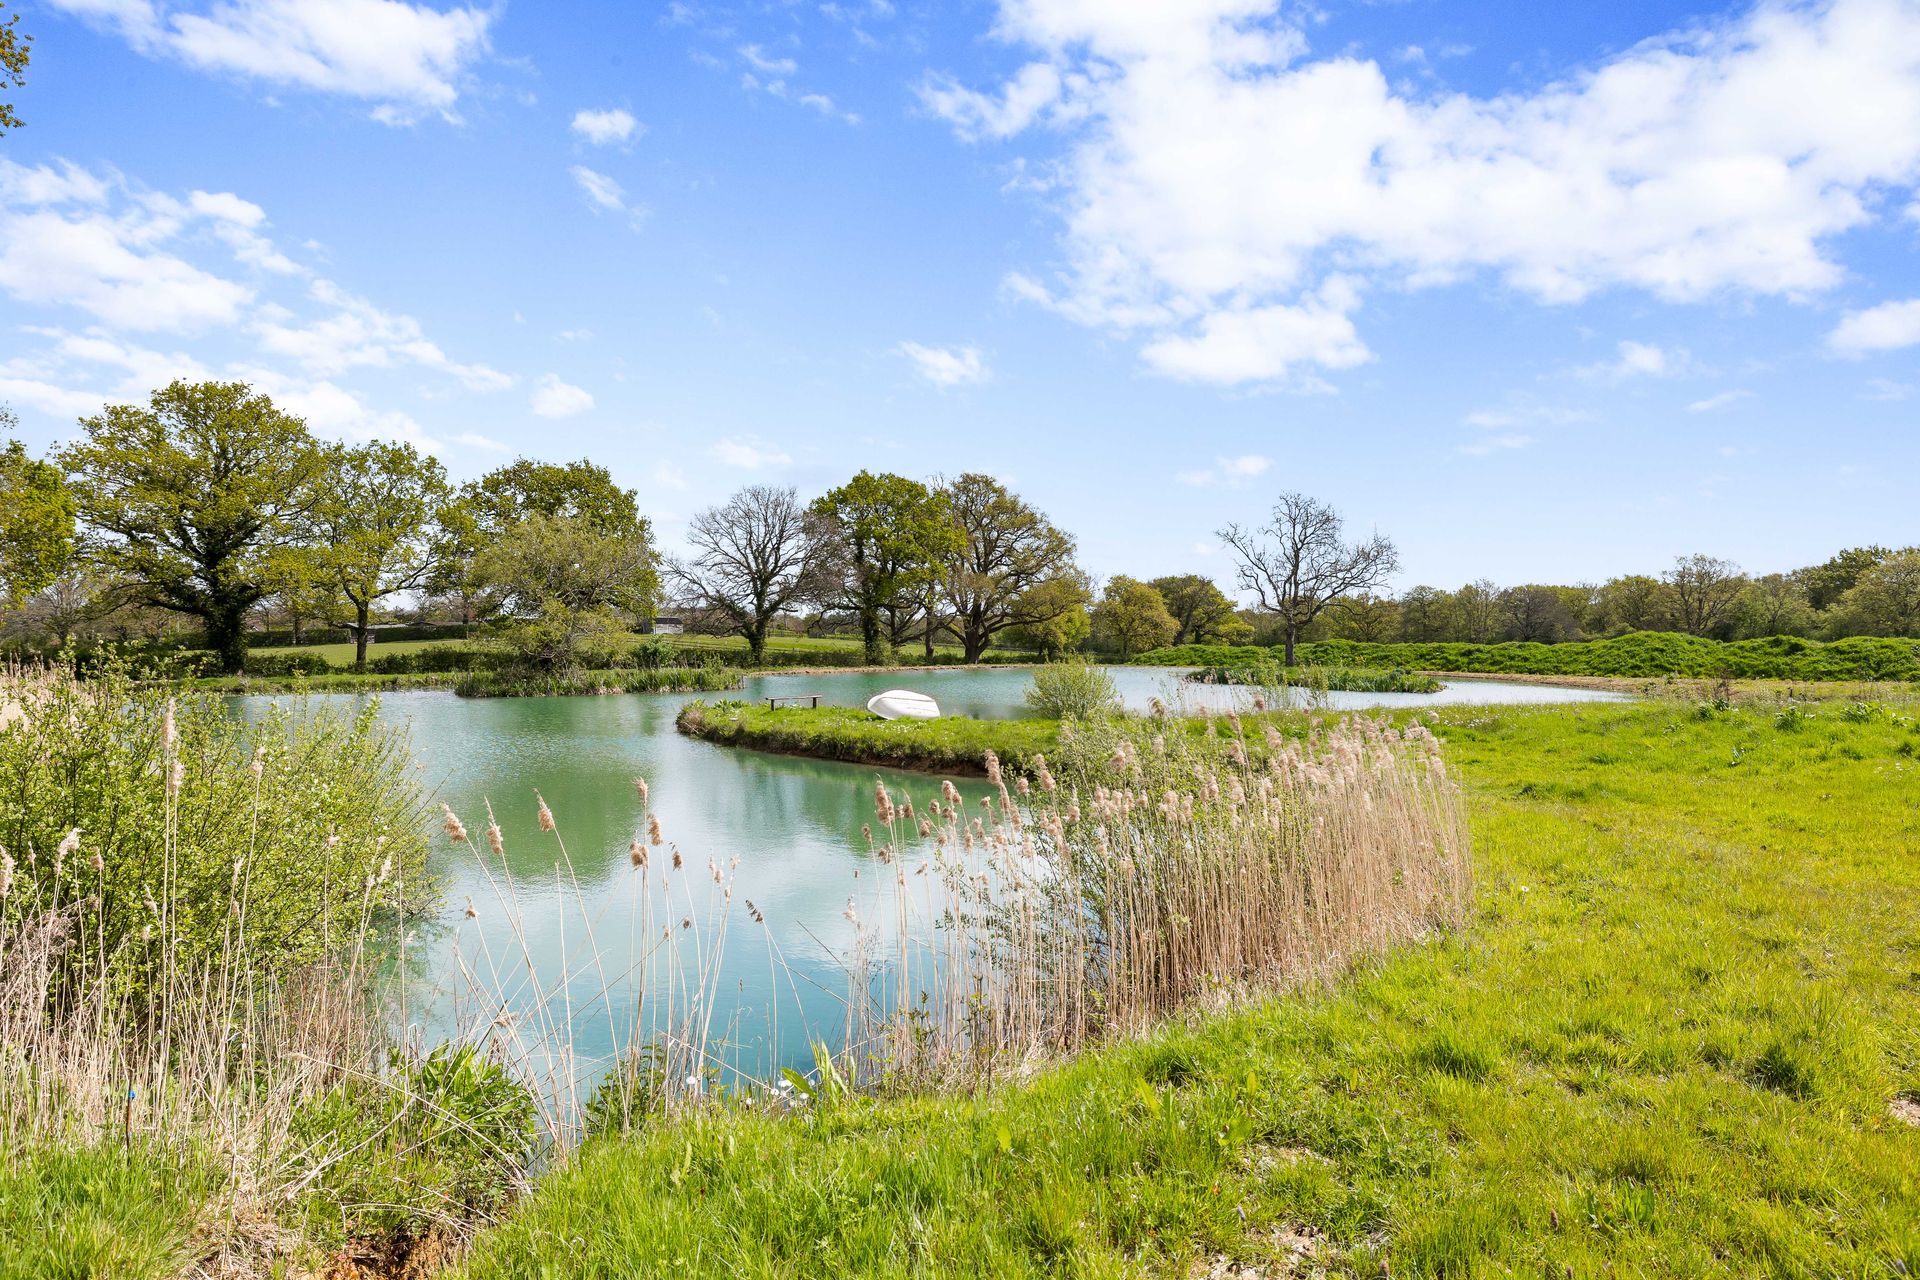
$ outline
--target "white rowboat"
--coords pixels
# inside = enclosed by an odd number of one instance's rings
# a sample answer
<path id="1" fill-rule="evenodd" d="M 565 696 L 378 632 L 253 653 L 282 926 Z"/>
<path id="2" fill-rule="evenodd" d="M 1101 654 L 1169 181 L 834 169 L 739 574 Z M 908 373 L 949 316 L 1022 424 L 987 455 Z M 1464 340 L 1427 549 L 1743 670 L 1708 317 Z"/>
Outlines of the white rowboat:
<path id="1" fill-rule="evenodd" d="M 912 691 L 895 689 L 882 692 L 869 699 L 866 705 L 869 711 L 883 719 L 931 719 L 939 717 L 941 713 L 936 701 L 927 695 Z"/>

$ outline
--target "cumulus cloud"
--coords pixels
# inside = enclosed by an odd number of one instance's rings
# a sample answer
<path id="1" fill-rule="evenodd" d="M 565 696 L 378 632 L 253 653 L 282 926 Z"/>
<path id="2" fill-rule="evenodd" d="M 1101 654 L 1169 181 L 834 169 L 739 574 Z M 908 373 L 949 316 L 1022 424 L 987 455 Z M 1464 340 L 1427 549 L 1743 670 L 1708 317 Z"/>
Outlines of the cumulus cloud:
<path id="1" fill-rule="evenodd" d="M 1685 351 L 1626 339 L 1617 344 L 1615 359 L 1580 367 L 1574 371 L 1578 376 L 1591 380 L 1616 383 L 1642 377 L 1660 378 L 1678 375 L 1691 367 L 1691 356 Z"/>
<path id="2" fill-rule="evenodd" d="M 1487 275 L 1544 304 L 1576 302 L 1602 290 L 1628 288 L 1678 303 L 1729 292 L 1801 298 L 1831 287 L 1843 273 L 1831 250 L 1839 234 L 1906 206 L 1920 169 L 1920 16 L 1911 0 L 1838 0 L 1816 5 L 1763 4 L 1737 18 L 1661 35 L 1549 85 L 1486 97 L 1396 84 L 1377 62 L 1342 52 L 1316 57 L 1279 0 L 1192 0 L 1179 4 L 1001 0 L 994 34 L 1036 54 L 1004 85 L 974 91 L 935 76 L 920 97 L 968 139 L 1048 126 L 1067 132 L 1058 193 L 1064 264 L 1045 282 L 1017 276 L 1010 286 L 1081 323 L 1138 337 L 1153 370 L 1220 384 L 1297 379 L 1301 369 L 1343 369 L 1365 360 L 1366 346 L 1350 321 L 1367 289 L 1434 286 Z M 1338 275 L 1350 283 L 1329 296 L 1325 284 Z"/>
<path id="3" fill-rule="evenodd" d="M 412 317 L 388 312 L 326 280 L 313 281 L 310 296 L 330 312 L 308 323 L 294 323 L 277 309 L 265 310 L 253 327 L 264 351 L 291 358 L 311 373 L 330 377 L 360 366 L 385 368 L 409 363 L 446 373 L 473 391 L 501 391 L 513 385 L 513 377 L 483 364 L 465 364 L 452 360 L 438 345 L 427 339 L 419 322 Z"/>
<path id="4" fill-rule="evenodd" d="M 548 373 L 538 380 L 531 396 L 530 407 L 537 416 L 552 419 L 568 417 L 592 409 L 595 403 L 593 396 L 584 389 L 567 383 L 554 374 Z"/>
<path id="5" fill-rule="evenodd" d="M 600 110 L 584 109 L 577 112 L 571 122 L 571 130 L 591 144 L 603 146 L 629 142 L 644 130 L 635 117 L 624 109 L 613 108 Z"/>
<path id="6" fill-rule="evenodd" d="M 991 376 L 984 357 L 976 347 L 968 346 L 947 348 L 926 346 L 915 342 L 903 341 L 896 349 L 913 364 L 917 375 L 940 389 L 984 382 Z"/>
<path id="7" fill-rule="evenodd" d="M 493 10 L 460 7 L 444 10 L 403 0 L 215 0 L 211 3 L 173 3 L 168 0 L 49 0 L 50 5 L 116 32 L 143 55 L 172 58 L 202 70 L 374 102 L 374 117 L 390 123 L 405 122 L 427 110 L 451 116 L 469 67 L 486 53 Z"/>
<path id="8" fill-rule="evenodd" d="M 1828 337 L 1828 346 L 1839 355 L 1856 356 L 1920 345 L 1920 299 L 1884 303 L 1862 311 L 1848 313 Z"/>

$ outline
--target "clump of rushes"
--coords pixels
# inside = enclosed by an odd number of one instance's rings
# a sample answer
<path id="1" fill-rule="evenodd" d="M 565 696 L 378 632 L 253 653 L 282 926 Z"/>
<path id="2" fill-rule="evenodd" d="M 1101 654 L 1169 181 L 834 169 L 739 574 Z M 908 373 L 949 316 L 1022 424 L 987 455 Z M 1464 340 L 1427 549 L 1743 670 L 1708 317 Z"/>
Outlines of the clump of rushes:
<path id="1" fill-rule="evenodd" d="M 1432 735 L 1419 724 L 1400 731 L 1380 719 L 1346 719 L 1290 744 L 1269 728 L 1251 742 L 1234 720 L 1223 737 L 1163 733 L 1153 721 L 1092 721 L 1063 732 L 1060 761 L 1036 757 L 1029 772 L 1013 777 L 989 754 L 986 771 L 994 792 L 969 816 L 951 788 L 925 807 L 935 848 L 932 876 L 891 858 L 899 949 L 884 973 L 857 974 L 851 1068 L 869 1082 L 953 1082 L 1016 1072 L 1107 1035 L 1137 1032 L 1194 1000 L 1315 978 L 1462 920 L 1470 885 L 1470 848 L 1463 807 Z M 907 810 L 882 791 L 876 794 L 877 843 L 883 854 L 900 847 Z"/>

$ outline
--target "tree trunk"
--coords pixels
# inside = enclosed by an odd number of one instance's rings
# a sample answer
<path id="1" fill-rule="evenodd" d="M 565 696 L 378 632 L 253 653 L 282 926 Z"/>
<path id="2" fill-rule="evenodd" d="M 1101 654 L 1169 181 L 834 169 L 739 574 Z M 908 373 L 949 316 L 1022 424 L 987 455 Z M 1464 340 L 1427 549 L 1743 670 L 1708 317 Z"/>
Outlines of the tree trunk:
<path id="1" fill-rule="evenodd" d="M 871 605 L 863 605 L 860 614 L 860 623 L 863 641 L 865 661 L 870 665 L 884 665 L 890 656 L 881 628 L 881 621 L 878 608 Z"/>
<path id="2" fill-rule="evenodd" d="M 356 606 L 356 617 L 355 636 L 356 646 L 355 671 L 364 672 L 366 667 L 366 654 L 369 636 L 369 605 L 364 603 Z"/>
<path id="3" fill-rule="evenodd" d="M 223 674 L 236 675 L 243 673 L 247 647 L 244 627 L 245 621 L 245 608 L 229 606 L 211 611 L 204 619 L 209 646 L 217 653 Z"/>
<path id="4" fill-rule="evenodd" d="M 757 667 L 764 666 L 767 623 L 757 622 L 745 628 L 744 634 L 748 644 L 748 656 L 750 665 Z"/>
<path id="5" fill-rule="evenodd" d="M 1295 665 L 1295 658 L 1298 627 L 1289 617 L 1285 625 L 1284 656 L 1284 666 L 1291 670 Z"/>
<path id="6" fill-rule="evenodd" d="M 970 665 L 980 663 L 991 636 L 970 626 L 963 629 L 962 638 L 964 661 Z"/>

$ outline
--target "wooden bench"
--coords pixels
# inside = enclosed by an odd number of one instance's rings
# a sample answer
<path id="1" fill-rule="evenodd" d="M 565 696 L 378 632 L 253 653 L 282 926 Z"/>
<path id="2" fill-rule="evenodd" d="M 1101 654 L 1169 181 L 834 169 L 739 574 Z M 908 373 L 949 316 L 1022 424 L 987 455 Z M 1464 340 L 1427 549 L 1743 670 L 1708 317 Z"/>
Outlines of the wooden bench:
<path id="1" fill-rule="evenodd" d="M 773 696 L 767 698 L 770 709 L 778 709 L 781 704 L 786 703 L 797 705 L 804 703 L 813 708 L 818 708 L 821 695 L 815 693 Z"/>

